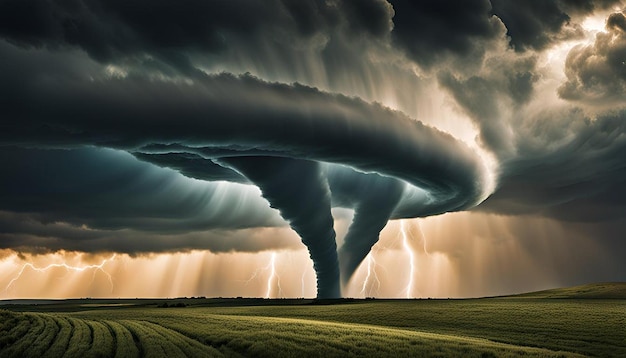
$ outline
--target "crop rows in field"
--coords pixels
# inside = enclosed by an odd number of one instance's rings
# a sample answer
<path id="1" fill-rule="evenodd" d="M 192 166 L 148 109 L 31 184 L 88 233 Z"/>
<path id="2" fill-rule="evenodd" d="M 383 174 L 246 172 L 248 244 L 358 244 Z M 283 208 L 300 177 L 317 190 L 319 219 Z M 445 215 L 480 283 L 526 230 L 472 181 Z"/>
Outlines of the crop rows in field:
<path id="1" fill-rule="evenodd" d="M 129 319 L 113 316 L 83 318 L 80 314 L 60 314 L 0 312 L 0 357 L 191 357 L 238 356 L 273 357 L 308 356 L 340 357 L 349 356 L 464 356 L 473 357 L 510 356 L 568 356 L 572 354 L 505 344 L 480 339 L 420 332 L 386 327 L 313 321 L 300 319 L 214 315 L 187 310 L 164 314 L 154 308 L 131 313 Z"/>
<path id="2" fill-rule="evenodd" d="M 476 337 L 516 345 L 539 347 L 554 350 L 563 350 L 592 356 L 607 357 L 626 357 L 626 300 L 588 300 L 502 299 L 478 299 L 474 300 L 428 300 L 364 301 L 358 304 L 301 306 L 211 307 L 211 314 L 274 317 L 285 317 L 309 320 L 373 325 L 450 335 Z"/>
<path id="3" fill-rule="evenodd" d="M 175 331 L 147 322 L 123 320 L 119 321 L 101 320 L 92 320 L 37 313 L 13 313 L 0 310 L 0 357 L 114 357 L 118 358 L 133 357 L 178 357 L 183 356 L 202 357 L 223 356 L 220 352 L 209 346 L 204 345 Z"/>

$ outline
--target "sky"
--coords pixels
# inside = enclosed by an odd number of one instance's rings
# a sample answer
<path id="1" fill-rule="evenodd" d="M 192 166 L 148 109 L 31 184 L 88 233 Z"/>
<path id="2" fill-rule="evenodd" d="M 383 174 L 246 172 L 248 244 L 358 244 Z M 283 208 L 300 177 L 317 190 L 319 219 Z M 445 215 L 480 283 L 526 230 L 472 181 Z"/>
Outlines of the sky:
<path id="1" fill-rule="evenodd" d="M 626 281 L 626 86 L 626 3 L 619 0 L 470 0 L 466 1 L 352 0 L 122 0 L 0 0 L 0 298 L 137 297 L 351 297 L 446 298 L 491 296 L 595 282 Z"/>

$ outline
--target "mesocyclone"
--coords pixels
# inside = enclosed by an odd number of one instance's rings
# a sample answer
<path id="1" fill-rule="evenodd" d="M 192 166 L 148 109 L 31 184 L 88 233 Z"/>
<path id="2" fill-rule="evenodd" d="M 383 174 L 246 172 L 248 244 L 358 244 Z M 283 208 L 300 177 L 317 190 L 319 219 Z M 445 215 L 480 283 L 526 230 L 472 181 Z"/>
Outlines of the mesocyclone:
<path id="1" fill-rule="evenodd" d="M 340 297 L 340 275 L 346 283 L 377 239 L 379 232 L 389 219 L 427 216 L 470 208 L 489 194 L 489 172 L 478 154 L 451 136 L 380 105 L 299 85 L 267 82 L 249 75 L 207 75 L 198 71 L 187 81 L 166 81 L 138 75 L 123 78 L 93 79 L 68 76 L 49 81 L 51 73 L 46 71 L 20 73 L 25 67 L 17 66 L 0 74 L 6 90 L 2 100 L 5 111 L 0 141 L 5 146 L 60 148 L 95 146 L 128 151 L 143 160 L 174 169 L 198 179 L 249 182 L 259 186 L 264 196 L 290 224 L 310 251 L 318 278 L 318 297 Z M 353 223 L 338 256 L 330 210 L 332 206 L 352 207 L 355 211 Z"/>

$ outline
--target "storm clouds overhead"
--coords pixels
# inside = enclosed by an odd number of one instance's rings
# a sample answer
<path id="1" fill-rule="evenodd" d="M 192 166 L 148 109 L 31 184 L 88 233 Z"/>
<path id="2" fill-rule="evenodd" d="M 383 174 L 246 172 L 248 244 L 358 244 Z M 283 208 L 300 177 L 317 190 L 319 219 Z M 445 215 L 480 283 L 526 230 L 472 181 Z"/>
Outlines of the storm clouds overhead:
<path id="1" fill-rule="evenodd" d="M 496 250 L 481 258 L 461 253 L 464 239 L 493 244 L 507 239 L 536 259 L 528 273 L 547 267 L 562 272 L 540 285 L 626 279 L 619 257 L 626 253 L 623 237 L 626 219 L 626 5 L 620 1 L 495 1 L 314 0 L 222 1 L 0 0 L 0 248 L 24 258 L 66 253 L 139 257 L 201 251 L 233 256 L 232 270 L 238 270 L 237 258 L 256 253 L 309 250 L 318 297 L 340 297 L 370 278 L 371 260 L 366 278 L 357 272 L 384 245 L 401 257 L 403 251 L 388 242 L 378 244 L 383 230 L 407 231 L 394 220 L 422 223 L 447 221 L 452 227 L 473 216 L 475 225 L 464 232 L 445 230 L 434 236 L 416 228 L 410 237 L 422 237 L 425 262 L 434 262 L 425 242 L 443 241 L 437 252 L 460 281 L 479 264 L 486 267 L 515 253 Z M 573 269 L 562 255 L 555 261 L 537 246 L 544 232 L 523 222 L 549 227 L 553 244 L 568 248 L 572 258 L 582 255 L 581 239 L 599 248 L 584 260 L 588 274 Z M 533 285 L 520 278 L 520 286 L 483 287 L 481 292 L 450 284 L 448 292 L 462 295 L 510 291 Z M 385 269 L 407 272 L 408 266 L 390 260 Z M 301 261 L 289 265 L 306 268 L 310 263 Z M 573 227 L 581 228 L 568 242 Z"/>

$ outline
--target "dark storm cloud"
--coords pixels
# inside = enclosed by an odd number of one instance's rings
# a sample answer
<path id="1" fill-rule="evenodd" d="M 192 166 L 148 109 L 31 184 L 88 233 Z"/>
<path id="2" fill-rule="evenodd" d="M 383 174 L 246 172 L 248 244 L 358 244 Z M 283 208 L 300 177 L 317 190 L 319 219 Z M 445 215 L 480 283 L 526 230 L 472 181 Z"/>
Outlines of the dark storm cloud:
<path id="1" fill-rule="evenodd" d="M 173 169 L 179 172 L 185 176 L 191 178 L 208 181 L 224 181 L 240 183 L 250 183 L 247 179 L 237 172 L 216 163 L 197 154 L 185 153 L 166 152 L 161 154 L 137 153 L 132 153 L 135 157 L 143 161 L 149 162 L 161 167 L 165 167 Z"/>
<path id="2" fill-rule="evenodd" d="M 544 216 L 570 221 L 603 221 L 618 220 L 626 215 L 625 166 L 620 159 L 626 151 L 624 144 L 624 81 L 618 59 L 625 57 L 621 52 L 624 38 L 620 27 L 621 13 L 612 15 L 607 19 L 608 32 L 598 34 L 595 44 L 572 48 L 566 63 L 567 82 L 560 87 L 559 96 L 592 107 L 597 112 L 590 114 L 573 105 L 545 98 L 546 93 L 536 91 L 546 74 L 537 68 L 537 54 L 503 54 L 489 58 L 479 72 L 470 76 L 457 75 L 453 72 L 439 72 L 439 83 L 446 89 L 480 129 L 479 138 L 482 144 L 494 153 L 499 162 L 498 189 L 476 209 L 495 213 L 519 215 L 527 214 Z M 582 11 L 592 11 L 581 6 Z"/>
<path id="3" fill-rule="evenodd" d="M 589 0 L 526 0 L 522 1 L 504 0 L 491 0 L 493 8 L 491 12 L 502 20 L 506 27 L 510 42 L 516 51 L 533 50 L 541 50 L 554 43 L 563 40 L 582 36 L 583 31 L 579 24 L 573 21 L 572 16 L 578 16 L 591 13 L 598 9 L 605 9 L 621 2 L 620 0 L 593 1 Z"/>
<path id="4" fill-rule="evenodd" d="M 499 158 L 499 184 L 494 193 L 476 209 L 502 214 L 521 215 L 526 214 L 539 215 L 570 221 L 603 221 L 616 220 L 626 215 L 626 166 L 621 158 L 626 151 L 624 122 L 625 114 L 618 106 L 625 101 L 614 98 L 614 107 L 607 106 L 607 100 L 593 102 L 608 111 L 591 118 L 577 107 L 561 106 L 552 109 L 530 110 L 525 107 L 530 104 L 535 105 L 543 99 L 535 98 L 533 82 L 521 85 L 522 92 L 513 89 L 521 87 L 517 79 L 535 79 L 540 76 L 534 73 L 535 61 L 531 58 L 503 61 L 504 66 L 488 66 L 484 72 L 465 79 L 446 73 L 441 74 L 439 80 L 479 127 L 481 142 Z M 619 82 L 619 75 L 612 75 L 611 81 Z M 524 93 L 521 101 L 516 92 Z"/>
<path id="5" fill-rule="evenodd" d="M 174 55 L 182 50 L 218 51 L 226 45 L 220 32 L 232 32 L 250 36 L 262 26 L 276 22 L 283 22 L 288 15 L 281 11 L 280 1 L 259 2 L 249 1 L 208 1 L 186 0 L 181 2 L 163 1 L 124 1 L 74 0 L 70 1 L 20 0 L 4 0 L 0 5 L 0 30 L 3 36 L 12 42 L 23 46 L 48 47 L 76 46 L 85 49 L 92 57 L 101 61 L 110 61 L 119 57 L 144 53 L 168 54 L 168 50 L 175 50 Z"/>
<path id="6" fill-rule="evenodd" d="M 503 30 L 501 22 L 495 17 L 488 15 L 492 5 L 488 0 L 454 1 L 455 0 L 432 1 L 391 0 L 395 13 L 393 18 L 394 28 L 392 34 L 395 41 L 400 47 L 405 49 L 410 57 L 418 63 L 428 66 L 433 64 L 449 55 L 473 59 L 482 57 L 484 50 L 482 42 L 492 40 L 500 36 Z"/>
<path id="7" fill-rule="evenodd" d="M 7 68 L 0 76 L 4 84 L 1 98 L 5 112 L 0 139 L 5 145 L 37 146 L 42 147 L 93 145 L 122 149 L 132 152 L 150 153 L 155 145 L 179 144 L 188 153 L 215 157 L 253 155 L 288 156 L 347 164 L 366 172 L 374 171 L 397 177 L 430 191 L 435 199 L 428 205 L 408 210 L 415 216 L 428 215 L 470 207 L 482 193 L 484 169 L 481 162 L 471 150 L 447 135 L 381 106 L 345 96 L 327 94 L 310 87 L 263 82 L 255 77 L 222 75 L 197 77 L 193 84 L 158 81 L 139 76 L 130 76 L 125 79 L 76 79 L 80 75 L 62 77 L 52 83 L 49 76 L 58 76 L 59 70 L 51 74 L 30 67 L 37 64 L 20 61 L 31 54 L 20 50 L 12 51 L 4 46 L 3 56 L 8 59 Z"/>
<path id="8" fill-rule="evenodd" d="M 528 0 L 524 1 L 496 0 L 492 0 L 493 8 L 492 12 L 503 21 L 507 29 L 507 34 L 511 40 L 511 44 L 516 50 L 521 51 L 528 49 L 542 49 L 558 39 L 570 36 L 576 36 L 577 31 L 581 33 L 581 30 L 574 27 L 566 29 L 565 34 L 560 34 L 564 27 L 569 24 L 570 16 L 562 9 L 560 1 L 552 0 Z"/>
<path id="9" fill-rule="evenodd" d="M 73 225 L 66 222 L 51 222 L 41 221 L 38 215 L 0 211 L 0 240 L 3 248 L 23 252 L 43 254 L 64 250 L 93 253 L 104 252 L 116 252 L 134 255 L 168 252 L 184 252 L 192 250 L 208 250 L 215 253 L 228 252 L 258 252 L 263 250 L 286 249 L 299 249 L 301 245 L 295 235 L 286 228 L 277 227 L 230 230 L 224 229 L 198 230 L 179 233 L 144 231 L 130 228 L 117 230 L 99 229 Z"/>
<path id="10" fill-rule="evenodd" d="M 518 150 L 524 154 L 502 162 L 500 186 L 495 193 L 477 208 L 489 211 L 510 214 L 539 214 L 564 220 L 581 222 L 618 220 L 626 215 L 626 165 L 622 156 L 626 151 L 626 112 L 601 116 L 595 120 L 588 119 L 579 111 L 572 111 L 565 113 L 547 113 L 544 123 L 538 122 L 528 138 L 519 138 Z M 548 143 L 563 142 L 561 146 L 549 150 Z M 547 123 L 555 120 L 555 116 L 559 120 L 551 129 Z"/>
<path id="11" fill-rule="evenodd" d="M 188 179 L 173 171 L 163 169 L 138 161 L 128 154 L 123 152 L 93 148 L 58 150 L 27 149 L 11 147 L 0 147 L 0 165 L 3 169 L 3 174 L 0 178 L 0 210 L 27 213 L 40 222 L 45 223 L 64 222 L 77 227 L 84 225 L 93 229 L 114 230 L 129 229 L 152 232 L 181 233 L 197 230 L 208 230 L 213 228 L 234 229 L 285 225 L 275 212 L 267 209 L 267 204 L 254 196 L 234 189 L 224 189 L 219 183 L 199 182 Z M 149 252 L 150 241 L 145 246 Z"/>
<path id="12" fill-rule="evenodd" d="M 465 110 L 480 129 L 479 134 L 481 143 L 499 156 L 508 154 L 513 150 L 512 133 L 503 113 L 504 108 L 515 107 L 519 108 L 528 102 L 532 97 L 535 83 L 539 77 L 534 71 L 536 63 L 536 58 L 532 56 L 522 57 L 511 59 L 503 56 L 488 59 L 483 67 L 489 70 L 484 73 L 473 75 L 467 78 L 459 77 L 449 72 L 442 71 L 439 75 L 439 83 L 450 92 L 460 106 Z M 503 106 L 503 102 L 508 104 Z"/>
<path id="13" fill-rule="evenodd" d="M 29 252 L 72 250 L 91 252 L 113 251 L 133 254 L 200 249 L 216 252 L 238 251 L 249 252 L 271 249 L 296 249 L 300 247 L 294 235 L 290 235 L 283 220 L 257 195 L 244 192 L 235 188 L 225 189 L 224 184 L 192 181 L 175 172 L 139 162 L 127 153 L 103 149 L 91 148 L 64 150 L 50 150 L 3 147 L 0 151 L 0 166 L 4 169 L 0 180 L 0 247 Z"/>
<path id="14" fill-rule="evenodd" d="M 574 14 L 579 14 L 581 13 L 585 14 L 590 13 L 596 10 L 601 10 L 610 8 L 621 4 L 623 0 L 560 0 L 560 6 L 564 9 L 569 13 Z"/>
<path id="15" fill-rule="evenodd" d="M 394 14 L 393 8 L 387 1 L 381 0 L 345 0 L 340 2 L 342 11 L 345 16 L 350 27 L 355 33 L 365 32 L 375 36 L 383 36 L 388 34 L 391 30 L 393 26 L 391 19 Z"/>
<path id="16" fill-rule="evenodd" d="M 391 7 L 386 1 L 378 0 L 357 1 L 283 0 L 250 1 L 246 0 L 221 0 L 213 1 L 191 0 L 178 1 L 116 0 L 109 1 L 93 0 L 50 1 L 42 0 L 3 0 L 0 4 L 0 36 L 19 46 L 54 49 L 72 47 L 84 49 L 93 59 L 106 63 L 117 63 L 125 61 L 140 61 L 144 64 L 168 72 L 168 67 L 186 73 L 195 71 L 190 58 L 195 54 L 218 54 L 231 48 L 254 47 L 270 39 L 278 46 L 275 50 L 293 51 L 293 46 L 303 39 L 341 27 L 344 34 L 383 36 L 391 30 Z"/>
<path id="17" fill-rule="evenodd" d="M 529 0 L 522 3 L 508 0 L 475 0 L 459 2 L 449 0 L 436 2 L 395 0 L 390 3 L 383 0 L 352 0 L 334 1 L 312 0 L 268 0 L 264 1 L 230 0 L 207 1 L 187 0 L 180 2 L 165 0 L 152 1 L 140 0 L 127 1 L 77 0 L 66 1 L 24 0 L 2 0 L 0 4 L 0 36 L 17 45 L 28 47 L 67 48 L 74 47 L 83 49 L 93 58 L 101 62 L 138 61 L 166 72 L 168 66 L 183 72 L 193 71 L 192 57 L 196 54 L 217 54 L 235 48 L 263 46 L 267 39 L 272 39 L 275 51 L 293 52 L 299 41 L 320 34 L 330 37 L 338 35 L 383 38 L 391 32 L 395 44 L 404 50 L 417 63 L 429 66 L 444 58 L 459 56 L 470 61 L 483 56 L 485 43 L 500 38 L 505 30 L 516 49 L 540 49 L 557 40 L 580 34 L 580 28 L 570 23 L 570 14 L 583 14 L 618 3 L 610 0 L 598 2 L 586 1 Z"/>
<path id="18" fill-rule="evenodd" d="M 565 99 L 581 102 L 592 106 L 625 105 L 624 97 L 626 93 L 626 15 L 622 11 L 610 15 L 606 22 L 606 32 L 601 32 L 596 35 L 595 44 L 576 47 L 569 52 L 566 63 L 565 72 L 568 80 L 559 88 L 559 95 Z"/>

